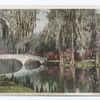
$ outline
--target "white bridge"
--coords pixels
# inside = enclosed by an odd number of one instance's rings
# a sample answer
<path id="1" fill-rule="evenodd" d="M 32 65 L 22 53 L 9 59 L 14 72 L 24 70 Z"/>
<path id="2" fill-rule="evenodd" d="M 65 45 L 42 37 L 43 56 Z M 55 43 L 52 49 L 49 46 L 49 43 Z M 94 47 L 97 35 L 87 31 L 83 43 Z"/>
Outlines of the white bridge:
<path id="1" fill-rule="evenodd" d="M 23 65 L 29 60 L 35 60 L 40 62 L 41 64 L 47 60 L 46 58 L 41 57 L 28 54 L 0 54 L 0 59 L 15 59 L 20 61 Z"/>

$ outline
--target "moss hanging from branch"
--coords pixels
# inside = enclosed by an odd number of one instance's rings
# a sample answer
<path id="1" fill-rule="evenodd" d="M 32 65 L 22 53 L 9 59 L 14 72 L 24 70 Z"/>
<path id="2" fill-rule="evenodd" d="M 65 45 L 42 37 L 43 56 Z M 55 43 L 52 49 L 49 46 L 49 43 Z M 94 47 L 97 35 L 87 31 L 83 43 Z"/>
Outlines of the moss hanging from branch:
<path id="1" fill-rule="evenodd" d="M 3 38 L 5 44 L 5 41 L 8 36 L 8 24 L 7 26 L 6 21 L 1 18 L 0 20 L 2 32 L 2 37 L 3 35 L 2 39 Z"/>

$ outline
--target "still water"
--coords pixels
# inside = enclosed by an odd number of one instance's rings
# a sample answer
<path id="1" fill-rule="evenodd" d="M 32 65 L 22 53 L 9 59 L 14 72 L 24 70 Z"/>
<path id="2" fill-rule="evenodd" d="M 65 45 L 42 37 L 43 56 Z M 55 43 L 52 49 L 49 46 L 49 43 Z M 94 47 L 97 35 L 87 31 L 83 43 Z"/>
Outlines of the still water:
<path id="1" fill-rule="evenodd" d="M 77 68 L 75 70 L 75 81 L 71 76 L 69 68 L 66 68 L 64 72 L 64 78 L 62 82 L 60 82 L 59 73 L 59 66 L 47 66 L 49 65 L 44 66 L 39 64 L 38 62 L 34 64 L 27 64 L 24 66 L 18 61 L 13 60 L 11 61 L 7 60 L 7 61 L 2 60 L 1 62 L 0 60 L 0 71 L 1 75 L 3 73 L 7 74 L 5 75 L 10 78 L 13 72 L 15 78 L 14 79 L 16 83 L 26 87 L 30 88 L 35 91 L 33 92 L 54 93 L 71 93 L 75 92 L 82 93 L 91 93 L 100 92 L 100 79 L 99 77 L 100 73 L 99 68 L 91 67 L 93 68 L 83 68 L 85 69 L 79 68 L 81 69 Z"/>
<path id="2" fill-rule="evenodd" d="M 85 69 L 85 73 L 84 77 L 86 78 L 82 79 L 81 78 L 81 70 L 83 69 L 76 69 L 76 74 L 78 74 L 74 76 L 76 76 L 75 81 L 75 83 L 72 77 L 65 77 L 63 81 L 62 82 L 61 84 L 60 81 L 59 76 L 55 75 L 51 75 L 47 73 L 45 74 L 42 72 L 38 72 L 40 73 L 30 75 L 25 77 L 19 77 L 18 79 L 21 84 L 23 84 L 23 86 L 31 87 L 35 92 L 43 92 L 54 93 L 52 92 L 56 93 L 54 92 L 58 93 L 62 93 L 67 92 L 65 93 L 78 92 L 90 93 L 95 92 L 100 92 L 100 80 L 98 79 L 97 78 L 96 72 L 92 72 L 93 71 L 95 70 L 93 69 Z M 88 73 L 88 71 L 92 71 L 90 72 L 92 73 Z"/>

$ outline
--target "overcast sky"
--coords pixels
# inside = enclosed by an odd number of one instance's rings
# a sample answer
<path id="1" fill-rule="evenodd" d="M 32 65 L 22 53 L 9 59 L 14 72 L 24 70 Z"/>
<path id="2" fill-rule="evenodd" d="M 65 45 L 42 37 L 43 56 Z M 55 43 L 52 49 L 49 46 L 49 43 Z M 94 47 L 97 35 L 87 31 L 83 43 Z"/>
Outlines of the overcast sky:
<path id="1" fill-rule="evenodd" d="M 40 11 L 37 16 L 37 23 L 36 21 L 37 25 L 36 23 L 36 30 L 35 28 L 34 33 L 41 33 L 39 32 L 43 31 L 44 27 L 48 24 L 47 13 L 49 10 L 40 10 Z"/>
<path id="2" fill-rule="evenodd" d="M 100 13 L 100 9 L 96 9 L 96 13 Z"/>

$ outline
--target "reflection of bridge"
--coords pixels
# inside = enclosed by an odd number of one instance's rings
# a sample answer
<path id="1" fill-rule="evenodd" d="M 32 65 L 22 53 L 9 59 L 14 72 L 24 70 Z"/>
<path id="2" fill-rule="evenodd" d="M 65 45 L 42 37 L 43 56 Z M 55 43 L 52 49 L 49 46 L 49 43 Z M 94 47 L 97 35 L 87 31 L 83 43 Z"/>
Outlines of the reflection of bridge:
<path id="1" fill-rule="evenodd" d="M 45 70 L 45 66 L 42 65 L 38 68 L 30 70 L 26 70 L 24 66 L 22 67 L 23 68 L 18 71 L 13 73 L 14 77 L 20 77 L 24 76 L 31 75 L 34 73 L 37 73 L 42 71 Z M 12 77 L 12 73 L 6 73 L 6 75 L 5 73 L 6 77 L 11 78 Z M 5 74 L 1 74 L 0 76 L 4 75 Z"/>
<path id="2" fill-rule="evenodd" d="M 28 54 L 0 54 L 0 59 L 14 59 L 18 60 L 24 65 L 26 61 L 31 60 L 41 61 L 40 62 L 41 64 L 46 61 L 46 58 L 38 57 L 40 56 L 35 56 Z"/>

